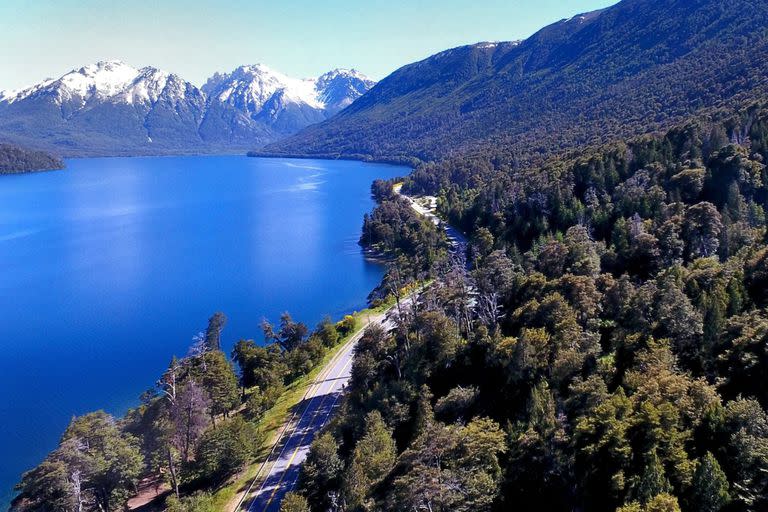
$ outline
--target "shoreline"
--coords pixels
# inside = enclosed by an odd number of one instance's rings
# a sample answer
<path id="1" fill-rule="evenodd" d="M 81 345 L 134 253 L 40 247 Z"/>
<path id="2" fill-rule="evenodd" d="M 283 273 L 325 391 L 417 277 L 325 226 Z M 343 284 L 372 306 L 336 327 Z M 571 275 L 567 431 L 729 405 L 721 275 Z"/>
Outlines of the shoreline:
<path id="1" fill-rule="evenodd" d="M 406 169 L 378 170 L 373 166 L 366 169 L 357 167 L 356 165 L 348 168 L 343 166 L 343 164 L 337 164 L 336 169 L 341 168 L 349 176 L 356 171 L 361 170 L 356 179 L 344 178 L 344 172 L 338 174 L 342 174 L 342 180 L 347 181 L 351 180 L 358 184 L 353 188 L 341 188 L 338 190 L 349 191 L 349 195 L 345 193 L 343 197 L 357 197 L 369 201 L 370 189 L 370 185 L 373 180 L 383 177 L 404 174 L 410 171 Z M 320 314 L 307 317 L 307 323 L 312 327 L 324 317 L 327 312 L 332 314 L 335 320 L 340 320 L 348 313 L 352 313 L 356 310 L 364 309 L 367 302 L 367 296 L 374 287 L 372 283 L 364 283 L 368 285 L 360 288 L 360 292 L 365 292 L 359 294 L 354 301 L 346 301 L 346 307 L 338 308 L 334 306 L 335 302 L 332 300 L 327 301 L 323 310 Z M 86 409 L 72 410 L 79 415 L 93 409 L 100 408 L 105 408 L 115 414 L 115 417 L 120 417 L 124 415 L 125 411 L 120 407 L 116 409 L 111 406 L 111 402 L 101 402 L 94 406 L 90 406 Z M 363 211 L 368 212 L 375 205 L 371 205 L 361 209 L 359 213 L 351 213 L 345 216 L 353 221 L 344 224 L 354 224 L 353 229 L 356 236 L 359 237 L 360 231 L 359 220 L 361 224 Z M 375 254 L 365 251 L 358 246 L 358 251 L 354 251 L 353 258 L 363 264 L 360 255 L 363 259 L 382 264 L 385 262 Z M 237 157 L 230 160 L 225 158 L 220 161 L 224 166 L 238 162 L 240 166 L 255 167 L 255 161 L 249 165 L 240 158 L 246 156 L 241 154 L 231 155 Z M 117 156 L 113 157 L 87 157 L 79 158 L 83 163 L 98 158 L 113 158 L 117 159 L 128 158 L 156 158 L 153 156 L 140 156 L 124 157 Z M 139 392 L 154 381 L 154 374 L 150 380 L 142 379 L 132 379 L 138 384 Z M 156 360 L 166 361 L 166 352 L 169 357 L 174 351 L 167 351 L 162 348 L 158 351 L 154 349 L 157 354 Z M 15 477 L 19 478 L 24 471 L 30 469 L 43 460 L 42 456 L 41 458 L 18 472 Z M 131 395 L 128 405 L 130 407 L 138 406 L 138 393 Z M 66 421 L 64 421 L 59 429 L 54 429 L 56 440 L 66 427 Z M 67 159 L 68 167 L 75 170 L 81 170 L 71 159 Z M 96 169 L 101 168 L 102 164 L 97 161 L 90 164 L 90 167 Z M 256 337 L 261 342 L 259 331 L 257 330 L 249 336 Z M 298 313 L 299 309 L 291 308 L 289 303 L 286 303 L 294 314 Z M 181 175 L 183 180 L 183 171 L 187 170 L 184 163 L 181 167 L 182 174 Z M 303 320 L 306 315 L 297 315 L 297 320 Z M 224 155 L 204 155 L 211 157 L 221 157 Z M 104 178 L 109 182 L 109 176 L 105 174 Z M 167 157 L 178 156 L 182 155 L 162 155 Z M 278 304 L 282 302 L 278 299 L 273 303 Z M 135 165 L 143 167 L 138 161 Z M 333 164 L 328 164 L 329 168 L 333 168 Z M 67 413 L 67 420 L 72 414 Z M 34 181 L 38 182 L 39 180 L 30 180 L 30 184 Z M 211 167 L 212 164 L 206 164 L 206 167 Z M 51 178 L 59 181 L 61 178 Z M 271 312 L 271 318 L 276 318 Z M 113 188 L 121 185 L 115 184 Z M 47 183 L 44 179 L 42 183 Z M 55 447 L 51 444 L 51 449 Z M 347 210 L 341 209 L 342 212 Z M 191 327 L 189 330 L 194 331 Z M 16 182 L 19 180 L 11 180 Z M 350 193 L 354 191 L 354 195 Z M 232 342 L 236 341 L 236 337 Z M 10 493 L 8 497 L 12 497 Z M 257 314 L 257 319 L 260 318 Z"/>
<path id="2" fill-rule="evenodd" d="M 319 154 L 291 153 L 286 153 L 266 152 L 258 150 L 247 151 L 246 156 L 253 158 L 281 158 L 311 160 L 341 160 L 356 161 L 368 163 L 374 163 L 410 167 L 412 172 L 418 165 L 426 162 L 418 158 L 409 156 L 404 156 L 376 157 L 371 155 L 361 154 Z"/>
<path id="3" fill-rule="evenodd" d="M 436 212 L 437 208 L 437 198 L 433 196 L 411 196 L 401 192 L 403 183 L 396 183 L 392 188 L 396 195 L 407 200 L 414 211 L 432 221 L 435 225 L 444 229 L 449 240 L 457 252 L 464 252 L 468 244 L 468 240 L 465 234 L 445 220 L 439 217 Z M 418 199 L 426 199 L 431 206 L 427 207 L 419 203 Z"/>

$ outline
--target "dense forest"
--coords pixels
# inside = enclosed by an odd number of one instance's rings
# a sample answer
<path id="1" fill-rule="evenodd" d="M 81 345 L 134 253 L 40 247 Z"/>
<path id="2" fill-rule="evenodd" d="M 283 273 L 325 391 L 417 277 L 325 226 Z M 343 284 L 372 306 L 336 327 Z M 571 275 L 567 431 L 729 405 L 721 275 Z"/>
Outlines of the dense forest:
<path id="1" fill-rule="evenodd" d="M 0 174 L 9 174 L 45 170 L 63 169 L 64 165 L 61 159 L 44 152 L 30 150 L 13 145 L 0 143 Z"/>
<path id="2" fill-rule="evenodd" d="M 673 127 L 692 116 L 723 105 L 744 104 L 768 92 L 766 54 L 768 47 L 768 3 L 758 0 L 623 0 L 612 7 L 554 23 L 522 41 L 477 44 L 450 49 L 398 69 L 333 119 L 307 128 L 297 135 L 268 146 L 265 151 L 276 154 L 366 158 L 406 161 L 414 156 L 426 162 L 458 155 L 479 145 L 514 147 L 517 164 L 540 163 L 542 157 L 587 145 L 599 144 Z"/>
<path id="3" fill-rule="evenodd" d="M 369 329 L 358 346 L 347 397 L 334 423 L 314 441 L 301 475 L 298 492 L 284 502 L 285 511 L 427 510 L 432 511 L 532 510 L 610 512 L 768 511 L 768 251 L 765 214 L 768 202 L 768 109 L 756 107 L 687 124 L 660 135 L 615 144 L 515 172 L 513 152 L 503 147 L 420 167 L 405 182 L 404 191 L 437 195 L 441 213 L 471 238 L 465 263 L 449 259 L 428 225 L 414 223 L 398 195 L 388 194 L 385 181 L 373 186 L 380 205 L 367 220 L 362 240 L 388 252 L 394 259 L 385 281 L 402 283 L 438 276 L 414 306 L 399 309 L 395 330 Z M 438 255 L 427 263 L 422 254 Z"/>
<path id="4" fill-rule="evenodd" d="M 123 511 L 129 499 L 137 493 L 141 481 L 153 483 L 149 493 L 159 492 L 167 498 L 155 506 L 174 512 L 213 512 L 223 505 L 215 503 L 213 493 L 254 460 L 266 439 L 260 422 L 290 385 L 316 367 L 327 353 L 355 328 L 355 318 L 347 317 L 335 324 L 325 318 L 312 333 L 303 323 L 294 321 L 288 313 L 283 314 L 277 326 L 263 322 L 264 344 L 242 339 L 235 345 L 230 358 L 221 349 L 221 333 L 227 317 L 217 312 L 209 320 L 207 329 L 197 335 L 185 358 L 174 358 L 156 384 L 141 396 L 141 404 L 119 419 L 100 411 L 73 418 L 56 448 L 40 465 L 24 474 L 17 487 L 18 494 L 10 509 L 21 512 Z"/>
<path id="5" fill-rule="evenodd" d="M 275 153 L 423 162 L 401 183 L 404 194 L 436 196 L 440 216 L 468 237 L 467 251 L 455 254 L 441 229 L 415 213 L 390 180 L 373 183 L 377 208 L 364 218 L 360 243 L 389 265 L 370 302 L 394 301 L 392 330 L 370 326 L 357 344 L 351 379 L 337 416 L 313 442 L 295 489 L 281 504 L 283 512 L 448 511 L 657 512 L 763 512 L 768 507 L 768 107 L 753 101 L 767 96 L 768 4 L 757 0 L 625 0 L 611 8 L 550 26 L 523 42 L 476 45 L 449 50 L 395 72 L 335 118 L 267 149 Z M 220 337 L 226 318 L 217 312 L 183 358 L 177 359 L 123 419 L 97 412 L 74 418 L 54 451 L 20 480 L 14 512 L 107 512 L 123 509 L 142 481 L 153 481 L 167 494 L 163 507 L 173 512 L 217 511 L 213 494 L 253 461 L 265 439 L 262 421 L 290 385 L 309 373 L 354 327 L 354 320 L 324 321 L 313 331 L 285 314 L 278 325 L 263 324 L 265 344 L 243 339 L 228 356 L 221 349 Z M 404 301 L 404 290 L 417 283 L 422 288 L 417 301 Z"/>

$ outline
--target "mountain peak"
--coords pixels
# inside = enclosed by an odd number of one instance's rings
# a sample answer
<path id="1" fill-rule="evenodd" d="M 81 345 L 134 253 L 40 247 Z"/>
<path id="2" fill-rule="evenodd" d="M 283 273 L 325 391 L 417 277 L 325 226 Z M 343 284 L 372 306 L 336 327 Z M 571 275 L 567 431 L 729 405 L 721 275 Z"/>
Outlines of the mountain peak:
<path id="1" fill-rule="evenodd" d="M 119 59 L 108 59 L 97 61 L 96 63 L 85 66 L 85 68 L 108 69 L 114 69 L 124 67 L 130 67 L 123 61 Z"/>
<path id="2" fill-rule="evenodd" d="M 336 69 L 316 78 L 299 79 L 290 77 L 260 63 L 240 66 L 227 73 L 216 73 L 200 88 L 171 73 L 152 67 L 135 68 L 119 59 L 101 61 L 72 70 L 57 79 L 47 80 L 20 91 L 0 92 L 0 130 L 19 140 L 23 138 L 36 139 L 43 130 L 54 131 L 71 138 L 66 148 L 85 147 L 81 133 L 93 134 L 98 144 L 105 140 L 114 140 L 109 147 L 123 147 L 126 143 L 143 148 L 150 140 L 153 148 L 192 147 L 203 144 L 225 148 L 246 148 L 272 141 L 283 135 L 293 133 L 306 126 L 326 119 L 349 104 L 373 86 L 373 82 L 356 70 Z M 45 112 L 45 122 L 41 124 L 37 112 Z"/>
<path id="3" fill-rule="evenodd" d="M 110 96 L 116 94 L 139 75 L 139 70 L 118 60 L 97 62 L 66 74 L 60 80 L 61 84 L 65 86 L 73 93 L 85 98 L 94 93 L 105 96 Z"/>
<path id="4" fill-rule="evenodd" d="M 252 72 L 261 73 L 266 73 L 270 74 L 277 73 L 273 69 L 266 65 L 262 63 L 256 63 L 249 65 L 244 65 L 237 68 L 238 69 L 248 70 Z"/>
<path id="5" fill-rule="evenodd" d="M 274 97 L 280 96 L 280 104 L 306 105 L 316 110 L 330 108 L 334 113 L 349 104 L 373 86 L 374 82 L 355 69 L 336 68 L 316 78 L 300 79 L 289 77 L 263 64 L 242 65 L 230 73 L 216 73 L 203 87 L 203 91 L 208 95 L 226 103 L 241 106 L 245 111 L 253 113 L 258 112 Z"/>
<path id="6" fill-rule="evenodd" d="M 315 82 L 315 87 L 319 100 L 334 113 L 341 110 L 349 105 L 375 85 L 374 81 L 370 79 L 365 75 L 354 69 L 337 68 L 318 77 Z"/>
<path id="7" fill-rule="evenodd" d="M 603 13 L 607 9 L 600 9 L 592 11 L 583 13 L 561 20 L 561 23 L 575 23 L 580 24 L 588 22 L 593 20 Z"/>
<path id="8" fill-rule="evenodd" d="M 325 79 L 329 79 L 337 77 L 355 78 L 366 81 L 371 81 L 371 79 L 364 74 L 353 68 L 336 68 L 329 71 L 318 77 L 318 81 Z"/>
<path id="9" fill-rule="evenodd" d="M 363 155 L 387 159 L 401 154 L 425 159 L 440 159 L 448 153 L 467 150 L 503 137 L 517 152 L 518 162 L 534 161 L 582 145 L 604 143 L 610 125 L 610 137 L 625 137 L 669 127 L 699 111 L 712 108 L 731 98 L 756 97 L 767 88 L 765 59 L 755 58 L 768 48 L 768 3 L 751 0 L 625 0 L 605 9 L 586 13 L 546 26 L 522 42 L 485 42 L 449 49 L 401 68 L 386 77 L 341 115 L 267 148 L 272 153 L 319 155 Z"/>

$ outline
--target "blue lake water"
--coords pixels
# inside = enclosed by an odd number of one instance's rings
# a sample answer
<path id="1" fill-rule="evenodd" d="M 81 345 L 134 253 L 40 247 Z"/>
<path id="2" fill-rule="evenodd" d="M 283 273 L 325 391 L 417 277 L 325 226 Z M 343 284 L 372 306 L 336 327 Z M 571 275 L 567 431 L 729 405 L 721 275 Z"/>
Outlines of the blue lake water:
<path id="1" fill-rule="evenodd" d="M 368 189 L 373 180 L 407 174 L 406 168 L 355 162 L 248 158 L 236 156 L 208 157 L 114 158 L 69 160 L 65 171 L 0 177 L 0 509 L 5 509 L 21 472 L 37 464 L 55 444 L 72 416 L 101 408 L 118 415 L 137 403 L 138 394 L 152 385 L 174 355 L 184 356 L 194 335 L 205 328 L 209 314 L 221 310 L 229 317 L 223 336 L 227 352 L 239 338 L 261 339 L 259 324 L 264 317 L 274 321 L 286 310 L 312 327 L 326 314 L 336 317 L 364 307 L 367 294 L 378 282 L 384 269 L 364 258 L 357 243 L 363 214 L 374 206 Z"/>

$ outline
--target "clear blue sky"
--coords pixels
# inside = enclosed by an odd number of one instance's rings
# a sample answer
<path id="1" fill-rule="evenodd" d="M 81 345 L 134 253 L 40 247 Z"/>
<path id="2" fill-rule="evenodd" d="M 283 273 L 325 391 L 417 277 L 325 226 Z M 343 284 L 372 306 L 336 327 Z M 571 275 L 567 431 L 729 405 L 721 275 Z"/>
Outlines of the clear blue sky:
<path id="1" fill-rule="evenodd" d="M 583 12 L 612 5 L 616 0 L 411 0 L 0 0 L 0 90 L 26 86 L 47 77 L 57 77 L 69 70 L 98 60 L 119 59 L 136 66 L 152 65 L 176 73 L 199 85 L 215 71 L 228 71 L 241 64 L 262 63 L 296 77 L 312 76 L 336 67 L 354 67 L 378 80 L 402 65 L 450 47 L 486 40 L 511 40 L 525 38 L 546 24 Z"/>

